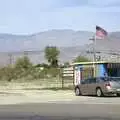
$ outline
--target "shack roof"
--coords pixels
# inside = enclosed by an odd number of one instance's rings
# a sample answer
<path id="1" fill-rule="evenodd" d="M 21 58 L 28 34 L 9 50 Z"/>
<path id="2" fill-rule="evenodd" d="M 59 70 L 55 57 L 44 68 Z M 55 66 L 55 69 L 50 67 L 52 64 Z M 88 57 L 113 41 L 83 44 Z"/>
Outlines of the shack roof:
<path id="1" fill-rule="evenodd" d="M 71 64 L 72 66 L 77 65 L 86 65 L 95 64 L 99 64 L 112 63 L 119 63 L 120 65 L 120 62 L 116 62 L 104 61 L 99 61 L 95 62 L 76 62 Z"/>

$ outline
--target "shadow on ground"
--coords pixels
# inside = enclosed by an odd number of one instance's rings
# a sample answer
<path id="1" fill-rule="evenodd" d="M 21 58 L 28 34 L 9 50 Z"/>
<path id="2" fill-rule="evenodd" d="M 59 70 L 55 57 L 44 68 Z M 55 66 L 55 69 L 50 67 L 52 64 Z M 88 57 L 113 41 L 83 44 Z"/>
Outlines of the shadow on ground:
<path id="1" fill-rule="evenodd" d="M 0 95 L 15 95 L 13 96 L 18 95 L 23 96 L 23 94 L 22 93 L 18 93 L 6 92 L 0 92 Z"/>
<path id="2" fill-rule="evenodd" d="M 50 88 L 26 88 L 22 90 L 50 90 L 54 91 L 65 90 L 73 90 L 73 88 L 68 87 L 60 88 L 62 87 L 57 88 L 59 87 L 54 87 Z"/>
<path id="3" fill-rule="evenodd" d="M 106 96 L 97 97 L 96 95 L 83 95 L 81 96 L 91 97 L 95 98 L 93 97 L 98 98 L 120 98 L 120 96 L 116 96 L 112 95 Z"/>

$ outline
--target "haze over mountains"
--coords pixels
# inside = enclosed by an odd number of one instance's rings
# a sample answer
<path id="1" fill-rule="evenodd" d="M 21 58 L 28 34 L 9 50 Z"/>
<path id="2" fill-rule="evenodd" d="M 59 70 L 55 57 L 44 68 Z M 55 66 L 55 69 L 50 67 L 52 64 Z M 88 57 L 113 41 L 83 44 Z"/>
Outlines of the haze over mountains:
<path id="1" fill-rule="evenodd" d="M 32 51 L 36 50 L 41 52 L 35 54 L 40 56 L 38 57 L 33 57 L 33 53 L 30 53 L 30 57 L 33 62 L 35 63 L 44 62 L 45 60 L 43 51 L 45 46 L 50 45 L 59 47 L 61 52 L 60 57 L 61 62 L 69 61 L 74 58 L 80 54 L 85 55 L 85 56 L 89 54 L 86 53 L 86 50 L 91 50 L 92 48 L 92 44 L 89 43 L 92 41 L 88 40 L 95 34 L 93 32 L 87 31 L 77 31 L 65 29 L 63 30 L 51 30 L 38 33 L 30 35 L 20 35 L 4 34 L 0 34 L 0 52 L 9 52 L 24 51 L 28 50 Z M 98 40 L 96 46 L 96 50 L 100 51 L 103 50 L 108 51 L 112 50 L 115 51 L 119 51 L 120 47 L 120 32 L 111 32 L 106 40 Z M 2 56 L 1 58 L 3 58 Z M 0 61 L 1 63 L 1 59 Z M 4 61 L 3 59 L 2 61 Z"/>
<path id="2" fill-rule="evenodd" d="M 90 43 L 89 38 L 90 38 L 95 34 L 92 32 L 86 31 L 82 31 L 64 30 L 49 30 L 51 31 L 47 31 L 34 34 L 30 35 L 20 35 L 4 34 L 0 34 L 0 52 L 7 51 L 16 51 L 33 50 L 43 50 L 45 46 L 50 45 L 52 45 L 60 47 L 64 47 L 79 46 L 84 45 Z M 113 33 L 109 33 L 109 35 L 108 39 L 111 40 L 119 40 L 120 38 L 120 32 L 111 32 Z"/>
<path id="3" fill-rule="evenodd" d="M 87 43 L 88 43 L 90 37 L 93 36 L 93 32 L 83 31 L 64 30 L 49 30 L 51 31 L 47 31 L 34 34 L 30 35 L 18 35 L 4 34 L 0 34 L 0 51 L 15 51 L 32 50 L 40 50 L 44 49 L 44 47 L 48 45 L 52 45 L 60 47 L 64 47 L 75 46 L 83 45 Z"/>

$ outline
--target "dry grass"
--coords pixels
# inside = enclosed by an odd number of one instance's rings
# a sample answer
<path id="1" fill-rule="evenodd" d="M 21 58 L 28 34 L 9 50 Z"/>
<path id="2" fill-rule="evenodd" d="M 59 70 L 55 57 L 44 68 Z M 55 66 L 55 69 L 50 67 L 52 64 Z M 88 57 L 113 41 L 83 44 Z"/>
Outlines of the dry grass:
<path id="1" fill-rule="evenodd" d="M 44 89 L 57 90 L 62 89 L 62 80 L 54 79 L 54 78 L 52 79 L 47 79 L 31 80 L 32 81 L 28 80 L 22 79 L 15 81 L 17 80 L 15 80 L 11 82 L 4 81 L 0 81 L 0 89 L 7 90 L 11 89 L 12 90 L 18 90 L 16 89 L 20 90 L 24 89 L 25 90 L 37 90 Z M 73 88 L 70 86 L 73 86 L 73 83 L 71 82 L 66 82 L 64 85 L 64 89 L 63 87 L 64 91 L 65 89 L 69 89 Z"/>
<path id="2" fill-rule="evenodd" d="M 29 103 L 38 103 L 42 102 L 57 101 L 64 101 L 71 100 L 71 98 L 75 98 L 72 96 L 74 96 L 73 91 L 70 90 L 70 87 L 66 87 L 67 84 L 68 86 L 68 83 L 64 85 L 66 86 L 62 89 L 62 84 L 61 80 L 55 79 L 47 79 L 31 80 L 20 79 L 20 80 L 8 82 L 6 81 L 0 81 L 0 104 L 12 104 Z"/>

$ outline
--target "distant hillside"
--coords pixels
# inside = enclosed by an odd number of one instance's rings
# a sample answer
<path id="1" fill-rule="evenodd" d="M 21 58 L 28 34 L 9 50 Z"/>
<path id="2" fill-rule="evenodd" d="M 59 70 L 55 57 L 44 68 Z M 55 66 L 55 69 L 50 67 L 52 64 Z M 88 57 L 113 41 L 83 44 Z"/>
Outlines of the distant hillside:
<path id="1" fill-rule="evenodd" d="M 90 52 L 93 52 L 93 45 L 92 43 L 90 44 L 86 44 L 83 46 L 66 47 L 59 47 L 60 51 L 59 61 L 61 64 L 65 62 L 72 62 L 76 57 L 80 55 L 83 56 L 87 57 L 92 60 L 93 60 L 93 53 Z M 117 60 L 119 59 L 120 62 L 120 56 L 119 58 L 120 54 L 120 47 L 118 43 L 118 40 L 99 40 L 98 42 L 97 40 L 96 49 L 96 54 L 97 56 L 101 56 L 102 61 L 103 60 L 107 60 L 111 61 L 112 60 L 116 60 L 116 56 L 117 56 Z M 25 54 L 22 52 L 13 52 L 11 58 L 8 53 L 1 53 L 0 56 L 0 66 L 2 66 L 11 63 L 9 62 L 13 63 L 15 62 L 17 58 L 22 56 Z M 27 54 L 33 64 L 37 64 L 47 62 L 44 57 L 44 51 L 42 50 L 40 51 L 32 51 L 26 52 L 29 54 Z"/>
<path id="2" fill-rule="evenodd" d="M 44 47 L 48 45 L 52 45 L 60 47 L 66 47 L 79 45 L 83 45 L 89 42 L 89 38 L 94 35 L 93 34 L 92 32 L 85 31 L 81 31 L 65 30 L 53 30 L 49 31 L 41 32 L 40 33 L 29 35 L 16 35 L 4 34 L 0 34 L 0 51 L 15 51 L 32 50 L 40 50 L 44 49 Z"/>
<path id="3" fill-rule="evenodd" d="M 30 35 L 20 35 L 4 34 L 0 34 L 0 52 L 7 51 L 16 51 L 33 50 L 40 50 L 44 49 L 44 47 L 48 45 L 52 45 L 60 47 L 64 47 L 79 46 L 87 44 L 91 41 L 88 40 L 95 34 L 92 32 L 86 31 L 82 31 L 64 30 L 49 30 L 51 31 L 47 31 L 34 34 Z M 120 32 L 111 32 L 113 33 L 109 33 L 109 35 L 108 39 L 111 40 L 119 40 L 120 42 Z"/>
<path id="4" fill-rule="evenodd" d="M 81 55 L 89 57 L 91 60 L 93 55 L 93 54 L 88 53 L 87 51 L 92 51 L 93 49 L 93 45 L 90 41 L 89 38 L 91 38 L 94 34 L 94 33 L 86 31 L 82 31 L 64 30 L 50 30 L 52 31 L 48 31 L 35 34 L 31 35 L 21 36 L 23 35 L 16 35 L 4 34 L 0 34 L 0 50 L 1 52 L 6 51 L 14 51 L 14 53 L 12 53 L 12 57 L 10 60 L 10 56 L 9 58 L 8 53 L 0 53 L 0 65 L 2 65 L 9 64 L 11 59 L 13 63 L 18 57 L 23 56 L 23 51 L 26 50 L 35 51 L 33 52 L 29 52 L 28 55 L 32 62 L 35 64 L 46 62 L 44 58 L 44 52 L 43 50 L 45 46 L 50 45 L 54 45 L 59 47 L 60 51 L 60 55 L 59 57 L 60 63 L 63 63 L 67 61 L 71 62 L 73 59 L 79 55 Z M 102 59 L 107 59 L 111 60 L 110 58 L 113 54 L 115 51 L 118 55 L 120 52 L 119 53 L 120 47 L 120 32 L 111 32 L 113 33 L 109 33 L 108 39 L 104 40 L 97 40 L 96 49 L 96 51 L 101 52 L 100 54 L 97 53 L 98 56 L 102 56 Z M 21 51 L 21 53 L 19 52 L 17 53 L 16 51 Z"/>
<path id="5" fill-rule="evenodd" d="M 109 39 L 112 40 L 120 40 L 120 32 L 113 32 L 109 34 Z"/>

